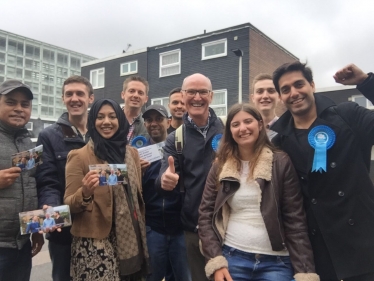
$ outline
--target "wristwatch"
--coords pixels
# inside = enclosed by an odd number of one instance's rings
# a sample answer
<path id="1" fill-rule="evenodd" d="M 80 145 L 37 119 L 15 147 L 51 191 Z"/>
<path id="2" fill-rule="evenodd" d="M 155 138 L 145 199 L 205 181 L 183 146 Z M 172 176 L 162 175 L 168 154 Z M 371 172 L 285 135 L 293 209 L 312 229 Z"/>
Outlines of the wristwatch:
<path id="1" fill-rule="evenodd" d="M 88 203 L 92 201 L 92 196 L 88 196 L 90 197 L 83 197 L 83 202 Z"/>

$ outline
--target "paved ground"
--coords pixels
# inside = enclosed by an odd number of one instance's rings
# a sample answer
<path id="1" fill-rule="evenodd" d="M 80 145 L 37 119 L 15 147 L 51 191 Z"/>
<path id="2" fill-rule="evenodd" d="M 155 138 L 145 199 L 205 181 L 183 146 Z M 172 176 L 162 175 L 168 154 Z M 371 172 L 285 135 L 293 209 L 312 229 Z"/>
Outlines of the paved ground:
<path id="1" fill-rule="evenodd" d="M 45 243 L 43 246 L 42 250 L 34 257 L 32 261 L 33 265 L 30 281 L 52 281 L 51 274 L 52 268 L 48 250 L 48 240 L 45 239 Z"/>

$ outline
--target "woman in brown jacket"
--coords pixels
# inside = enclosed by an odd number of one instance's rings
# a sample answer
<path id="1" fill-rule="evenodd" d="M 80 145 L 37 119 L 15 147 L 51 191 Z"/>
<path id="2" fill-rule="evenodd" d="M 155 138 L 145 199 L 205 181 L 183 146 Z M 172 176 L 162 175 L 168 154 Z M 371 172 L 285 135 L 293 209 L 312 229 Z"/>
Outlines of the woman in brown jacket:
<path id="1" fill-rule="evenodd" d="M 71 151 L 68 156 L 66 168 L 66 190 L 64 200 L 69 206 L 74 218 L 71 230 L 73 237 L 71 267 L 71 276 L 73 281 L 87 280 L 142 280 L 148 269 L 148 256 L 144 218 L 144 205 L 141 194 L 141 173 L 139 156 L 137 150 L 127 145 L 127 136 L 129 125 L 118 103 L 109 99 L 97 100 L 92 106 L 88 118 L 88 129 L 91 139 L 87 145 L 80 149 Z M 128 177 L 125 185 L 99 186 L 98 170 L 89 171 L 89 165 L 106 164 L 126 164 Z"/>
<path id="2" fill-rule="evenodd" d="M 229 111 L 223 137 L 220 143 L 217 159 L 213 164 L 207 179 L 199 211 L 199 235 L 201 239 L 203 253 L 207 260 L 205 269 L 207 277 L 217 281 L 248 280 L 277 281 L 289 281 L 294 278 L 298 281 L 318 281 L 319 277 L 315 272 L 312 250 L 308 236 L 301 192 L 297 176 L 289 158 L 285 153 L 275 150 L 267 136 L 260 113 L 253 107 L 248 104 L 236 104 Z"/>

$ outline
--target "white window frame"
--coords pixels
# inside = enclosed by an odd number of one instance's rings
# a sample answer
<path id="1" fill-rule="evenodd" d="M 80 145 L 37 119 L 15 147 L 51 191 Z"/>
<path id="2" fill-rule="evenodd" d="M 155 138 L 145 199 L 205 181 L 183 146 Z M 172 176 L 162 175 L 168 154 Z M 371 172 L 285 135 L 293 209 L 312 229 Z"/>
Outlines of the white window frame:
<path id="1" fill-rule="evenodd" d="M 214 41 L 203 43 L 202 44 L 202 60 L 214 59 L 215 58 L 227 56 L 227 38 L 223 38 L 225 39 L 222 39 Z M 220 54 L 213 55 L 207 56 L 205 54 L 205 47 L 213 45 L 219 44 L 221 43 L 225 43 L 225 49 L 224 53 Z"/>
<path id="2" fill-rule="evenodd" d="M 365 98 L 366 100 L 366 106 L 364 106 L 368 109 L 374 110 L 374 106 L 371 102 L 371 101 L 367 99 L 364 95 L 354 95 L 351 97 L 351 101 L 356 102 L 355 99 L 358 98 Z"/>
<path id="3" fill-rule="evenodd" d="M 151 105 L 155 104 L 155 101 L 161 101 L 161 105 L 163 105 L 166 109 L 168 113 L 169 117 L 170 115 L 168 104 L 170 99 L 169 96 L 165 96 L 167 97 L 163 97 L 151 99 Z M 164 105 L 164 101 L 166 100 L 166 102 Z"/>
<path id="4" fill-rule="evenodd" d="M 90 81 L 93 87 L 93 89 L 95 89 L 104 88 L 105 86 L 105 69 L 103 66 L 102 68 L 94 69 L 90 71 Z M 95 75 L 97 76 L 96 79 L 96 81 L 100 80 L 98 78 L 98 76 L 100 74 L 100 75 L 102 74 L 104 78 L 103 80 L 103 84 L 102 86 L 100 85 L 94 85 L 92 78 L 94 74 Z M 101 73 L 98 72 L 102 71 L 102 73 Z"/>
<path id="5" fill-rule="evenodd" d="M 121 62 L 120 69 L 120 75 L 122 76 L 138 73 L 138 61 L 136 60 L 137 61 L 133 61 L 122 63 Z M 130 71 L 130 64 L 133 64 L 131 63 L 136 63 L 136 69 L 135 71 L 123 72 L 122 73 L 123 67 L 124 65 L 128 64 L 128 68 Z"/>
<path id="6" fill-rule="evenodd" d="M 213 105 L 211 102 L 210 107 L 214 110 L 216 108 L 218 108 L 225 107 L 226 115 L 222 116 L 219 117 L 223 117 L 227 116 L 227 89 L 215 89 L 217 90 L 213 90 L 213 97 L 212 101 L 213 101 L 215 94 L 215 93 L 220 92 L 224 92 L 225 99 L 225 103 L 223 104 L 219 104 Z"/>
<path id="7" fill-rule="evenodd" d="M 52 125 L 51 123 L 43 123 L 43 127 L 44 129 Z"/>
<path id="8" fill-rule="evenodd" d="M 32 131 L 33 129 L 33 122 L 29 122 L 24 126 L 28 129 L 26 130 Z M 29 124 L 30 128 L 27 128 Z"/>
<path id="9" fill-rule="evenodd" d="M 162 53 L 159 54 L 159 77 L 166 77 L 180 74 L 181 72 L 181 49 L 177 49 L 175 50 L 174 50 Z M 169 55 L 174 53 L 178 53 L 179 57 L 178 63 L 174 63 L 162 66 L 162 60 L 163 56 Z M 168 68 L 175 66 L 179 66 L 179 70 L 178 73 L 176 73 L 168 75 L 162 75 L 162 69 Z"/>

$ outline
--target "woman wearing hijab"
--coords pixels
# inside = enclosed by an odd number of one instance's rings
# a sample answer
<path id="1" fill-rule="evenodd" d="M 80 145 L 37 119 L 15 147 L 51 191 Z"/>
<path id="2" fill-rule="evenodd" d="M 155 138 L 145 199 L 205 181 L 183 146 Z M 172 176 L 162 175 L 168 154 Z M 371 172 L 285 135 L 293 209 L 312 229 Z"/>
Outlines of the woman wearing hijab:
<path id="1" fill-rule="evenodd" d="M 129 128 L 129 124 L 119 104 L 109 98 L 96 101 L 92 106 L 88 118 L 88 129 L 91 139 L 86 146 L 80 149 L 71 151 L 68 156 L 66 167 L 66 190 L 64 200 L 74 215 L 74 219 L 71 230 L 73 237 L 71 267 L 71 280 L 75 281 L 82 280 L 130 280 L 142 280 L 148 270 L 148 256 L 144 215 L 144 205 L 141 194 L 141 172 L 139 156 L 137 150 L 127 145 L 127 136 Z M 127 185 L 99 186 L 99 178 L 98 171 L 89 171 L 89 165 L 96 164 L 126 164 L 128 172 Z"/>

